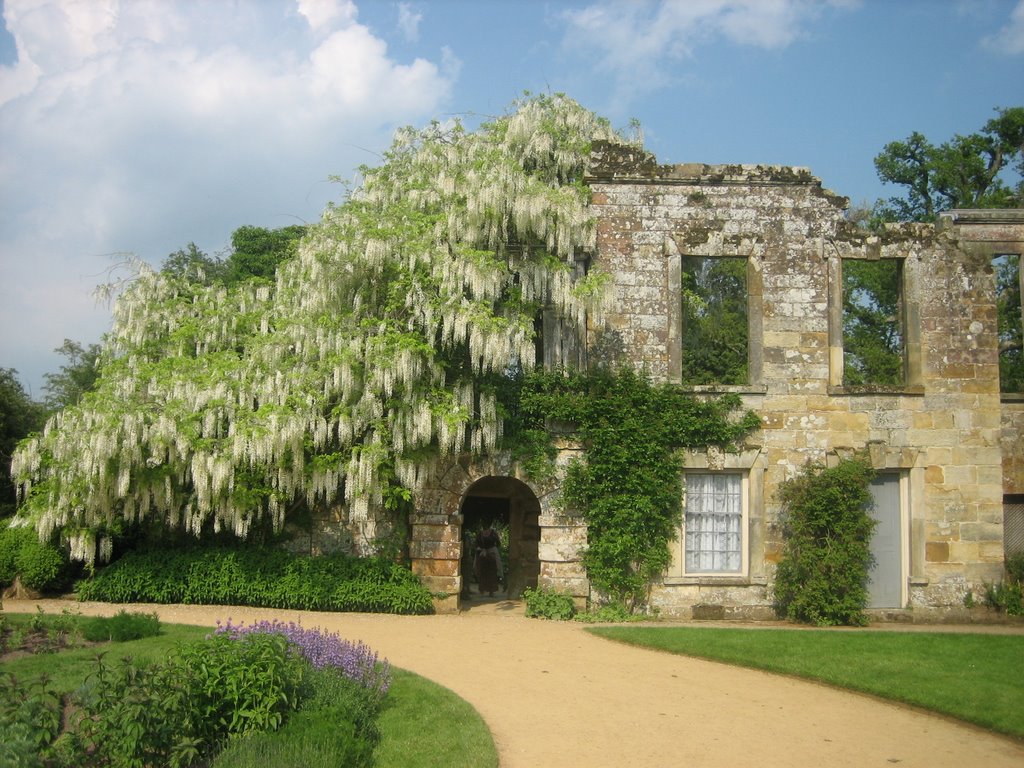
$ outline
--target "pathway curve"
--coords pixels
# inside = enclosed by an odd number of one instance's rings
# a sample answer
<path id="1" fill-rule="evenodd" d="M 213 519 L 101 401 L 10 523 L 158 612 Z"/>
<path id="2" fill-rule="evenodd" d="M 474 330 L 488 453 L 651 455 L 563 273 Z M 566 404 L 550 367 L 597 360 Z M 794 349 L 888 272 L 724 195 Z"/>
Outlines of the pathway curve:
<path id="1" fill-rule="evenodd" d="M 109 614 L 121 609 L 156 611 L 163 621 L 213 626 L 217 619 L 249 622 L 259 618 L 279 618 L 340 632 L 348 640 L 362 640 L 392 662 L 450 688 L 478 709 L 493 733 L 503 768 L 560 768 L 565 765 L 604 768 L 679 766 L 729 768 L 819 767 L 900 768 L 1019 768 L 1024 765 L 1024 744 L 937 716 L 821 685 L 705 661 L 634 648 L 596 638 L 578 624 L 524 619 L 521 603 L 496 602 L 455 615 L 417 617 L 306 612 L 200 606 L 127 606 L 76 602 L 82 614 Z M 60 611 L 68 602 L 7 600 L 4 609 L 11 612 Z"/>

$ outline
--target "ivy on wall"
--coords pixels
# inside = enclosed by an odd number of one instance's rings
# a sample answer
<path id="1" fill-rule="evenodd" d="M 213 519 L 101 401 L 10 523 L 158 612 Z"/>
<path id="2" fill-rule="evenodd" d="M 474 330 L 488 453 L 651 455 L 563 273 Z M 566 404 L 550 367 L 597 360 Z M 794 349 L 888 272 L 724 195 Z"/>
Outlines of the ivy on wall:
<path id="1" fill-rule="evenodd" d="M 757 413 L 740 411 L 741 399 L 734 394 L 701 399 L 670 384 L 653 384 L 628 366 L 616 371 L 601 369 L 589 372 L 537 372 L 525 375 L 519 395 L 520 424 L 525 435 L 535 436 L 540 424 L 571 423 L 584 447 L 584 458 L 569 465 L 563 489 L 565 504 L 582 515 L 588 526 L 588 547 L 582 559 L 593 587 L 606 598 L 634 610 L 645 603 L 651 582 L 664 572 L 670 561 L 669 542 L 676 536 L 681 520 L 682 477 L 683 465 L 680 449 L 719 446 L 729 449 L 761 425 Z"/>

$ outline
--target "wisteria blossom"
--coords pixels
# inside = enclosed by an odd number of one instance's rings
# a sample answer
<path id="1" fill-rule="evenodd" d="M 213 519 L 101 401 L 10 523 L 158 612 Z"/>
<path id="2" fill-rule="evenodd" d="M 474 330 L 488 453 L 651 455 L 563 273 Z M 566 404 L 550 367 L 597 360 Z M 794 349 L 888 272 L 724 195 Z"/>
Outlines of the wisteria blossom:
<path id="1" fill-rule="evenodd" d="M 281 265 L 274 285 L 255 281 L 228 288 L 157 272 L 142 264 L 116 304 L 98 387 L 79 404 L 53 416 L 43 432 L 20 445 L 12 469 L 25 501 L 20 515 L 45 537 L 57 531 L 72 544 L 73 557 L 90 562 L 111 550 L 103 540 L 124 521 L 152 519 L 193 532 L 225 529 L 244 537 L 256 519 L 267 518 L 279 529 L 291 504 L 346 504 L 352 521 L 372 521 L 393 488 L 415 493 L 440 457 L 494 449 L 504 426 L 492 385 L 511 366 L 533 366 L 535 318 L 546 309 L 570 325 L 600 313 L 605 296 L 603 275 L 573 270 L 578 253 L 593 248 L 596 233 L 584 176 L 593 140 L 624 142 L 604 121 L 564 96 L 524 99 L 514 111 L 470 133 L 458 122 L 400 131 L 380 167 L 363 169 L 363 181 L 343 203 L 330 207 L 300 244 L 297 256 Z"/>

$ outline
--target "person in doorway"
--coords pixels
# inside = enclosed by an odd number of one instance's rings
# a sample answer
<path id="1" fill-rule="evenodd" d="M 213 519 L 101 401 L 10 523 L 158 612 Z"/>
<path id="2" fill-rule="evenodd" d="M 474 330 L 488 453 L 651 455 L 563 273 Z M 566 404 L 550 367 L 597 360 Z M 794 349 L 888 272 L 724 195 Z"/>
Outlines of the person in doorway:
<path id="1" fill-rule="evenodd" d="M 481 595 L 485 593 L 492 597 L 498 589 L 503 576 L 503 570 L 500 552 L 500 536 L 489 522 L 477 535 L 475 541 L 476 552 L 475 571 Z"/>

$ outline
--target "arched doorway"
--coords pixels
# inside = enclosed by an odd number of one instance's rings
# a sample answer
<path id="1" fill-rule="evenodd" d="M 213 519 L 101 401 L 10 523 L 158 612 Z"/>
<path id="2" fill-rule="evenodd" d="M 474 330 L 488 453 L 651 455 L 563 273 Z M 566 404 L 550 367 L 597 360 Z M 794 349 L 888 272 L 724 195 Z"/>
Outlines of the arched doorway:
<path id="1" fill-rule="evenodd" d="M 526 484 L 512 477 L 488 476 L 478 480 L 467 489 L 460 503 L 462 554 L 460 565 L 462 580 L 462 598 L 471 599 L 479 596 L 473 572 L 474 540 L 477 532 L 488 524 L 493 524 L 501 535 L 504 572 L 503 590 L 495 596 L 511 599 L 518 599 L 526 588 L 536 588 L 540 570 L 538 547 L 540 540 L 540 504 L 535 494 Z"/>

